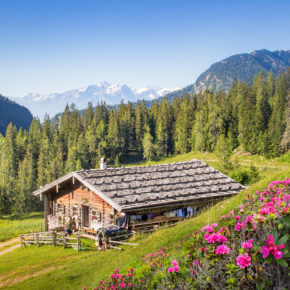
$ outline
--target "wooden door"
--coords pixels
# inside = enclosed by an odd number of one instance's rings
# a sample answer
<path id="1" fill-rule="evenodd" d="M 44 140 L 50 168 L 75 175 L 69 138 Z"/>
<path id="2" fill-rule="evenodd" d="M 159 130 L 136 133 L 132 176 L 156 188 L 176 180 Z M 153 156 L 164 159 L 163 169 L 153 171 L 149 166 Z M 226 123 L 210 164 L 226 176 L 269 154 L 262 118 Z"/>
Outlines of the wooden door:
<path id="1" fill-rule="evenodd" d="M 89 206 L 83 205 L 82 208 L 82 223 L 83 227 L 89 227 Z"/>

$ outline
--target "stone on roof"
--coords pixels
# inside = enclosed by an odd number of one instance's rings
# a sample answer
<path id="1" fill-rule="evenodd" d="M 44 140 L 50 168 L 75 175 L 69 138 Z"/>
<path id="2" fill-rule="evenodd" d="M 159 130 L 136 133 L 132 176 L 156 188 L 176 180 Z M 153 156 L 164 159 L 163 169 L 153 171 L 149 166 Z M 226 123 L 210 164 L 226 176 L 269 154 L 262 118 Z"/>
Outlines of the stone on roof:
<path id="1" fill-rule="evenodd" d="M 121 207 L 123 211 L 129 211 L 135 209 L 153 206 L 160 206 L 174 203 L 192 201 L 199 199 L 227 196 L 234 195 L 240 192 L 245 187 L 218 171 L 202 161 L 194 159 L 188 162 L 182 162 L 139 167 L 130 167 L 84 170 L 77 172 L 84 180 L 95 187 L 103 194 Z"/>

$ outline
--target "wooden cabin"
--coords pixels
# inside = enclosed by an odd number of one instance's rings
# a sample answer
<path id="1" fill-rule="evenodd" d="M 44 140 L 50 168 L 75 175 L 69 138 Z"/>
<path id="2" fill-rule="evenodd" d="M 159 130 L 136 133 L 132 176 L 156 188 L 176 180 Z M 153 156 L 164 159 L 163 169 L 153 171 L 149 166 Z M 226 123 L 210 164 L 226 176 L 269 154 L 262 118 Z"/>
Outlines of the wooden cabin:
<path id="1" fill-rule="evenodd" d="M 77 229 L 90 229 L 95 231 L 101 228 L 112 229 L 124 226 L 128 217 L 134 224 L 153 223 L 162 220 L 167 221 L 198 214 L 201 209 L 218 201 L 237 194 L 245 187 L 238 183 L 202 161 L 195 159 L 189 162 L 184 162 L 138 167 L 106 168 L 104 161 L 102 160 L 100 169 L 83 170 L 70 173 L 38 189 L 34 193 L 44 200 L 44 208 L 45 230 L 52 230 L 62 227 L 65 218 L 69 217 L 75 221 Z"/>

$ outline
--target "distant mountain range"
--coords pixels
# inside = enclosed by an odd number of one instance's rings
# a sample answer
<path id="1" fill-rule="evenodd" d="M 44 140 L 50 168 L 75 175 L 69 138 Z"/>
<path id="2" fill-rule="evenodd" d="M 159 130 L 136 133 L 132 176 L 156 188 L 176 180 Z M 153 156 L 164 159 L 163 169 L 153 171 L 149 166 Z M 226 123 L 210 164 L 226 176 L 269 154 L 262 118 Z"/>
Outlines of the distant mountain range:
<path id="1" fill-rule="evenodd" d="M 41 118 L 47 113 L 52 117 L 58 113 L 62 112 L 67 104 L 74 103 L 78 109 L 85 109 L 90 101 L 94 106 L 101 102 L 104 102 L 109 105 L 121 104 L 121 101 L 128 102 L 136 102 L 139 100 L 152 100 L 163 96 L 170 92 L 174 91 L 174 89 L 158 88 L 147 88 L 135 89 L 125 85 L 113 85 L 106 82 L 103 82 L 98 84 L 78 89 L 67 91 L 63 93 L 57 93 L 45 95 L 39 94 L 29 94 L 22 98 L 13 98 L 14 100 L 30 109 L 33 114 Z"/>
<path id="2" fill-rule="evenodd" d="M 7 98 L 0 95 L 0 133 L 5 136 L 7 126 L 11 121 L 18 129 L 21 127 L 24 129 L 28 129 L 32 120 L 32 115 L 28 109 L 12 101 Z"/>
<path id="3" fill-rule="evenodd" d="M 231 56 L 221 61 L 215 63 L 211 66 L 197 78 L 196 82 L 180 90 L 168 94 L 167 97 L 172 100 L 175 96 L 182 95 L 187 93 L 191 94 L 198 93 L 207 89 L 211 89 L 218 92 L 224 88 L 227 92 L 232 85 L 232 82 L 235 78 L 244 82 L 252 81 L 255 75 L 256 75 L 262 70 L 268 73 L 271 69 L 276 76 L 279 70 L 285 71 L 290 65 L 290 50 L 278 50 L 273 52 L 263 49 L 261 50 L 256 50 L 249 54 L 250 53 L 239 54 Z"/>
<path id="4" fill-rule="evenodd" d="M 43 118 L 46 112 L 52 117 L 64 110 L 66 104 L 74 103 L 79 110 L 85 109 L 90 101 L 94 106 L 101 102 L 104 102 L 109 105 L 114 105 L 129 101 L 133 103 L 139 100 L 146 100 L 148 104 L 151 100 L 160 99 L 165 95 L 171 100 L 175 97 L 188 93 L 193 94 L 198 93 L 207 89 L 218 91 L 223 88 L 227 91 L 231 88 L 232 82 L 235 78 L 244 82 L 252 81 L 254 77 L 262 70 L 268 73 L 271 69 L 276 76 L 279 70 L 285 71 L 290 65 L 290 50 L 284 50 L 270 51 L 263 49 L 261 50 L 256 50 L 251 53 L 237 54 L 215 63 L 211 66 L 197 78 L 196 82 L 182 89 L 148 88 L 135 89 L 125 85 L 114 85 L 104 82 L 79 89 L 72 90 L 62 93 L 46 94 L 48 95 L 38 94 L 29 94 L 22 98 L 12 98 L 17 102 L 26 107 L 36 116 Z"/>

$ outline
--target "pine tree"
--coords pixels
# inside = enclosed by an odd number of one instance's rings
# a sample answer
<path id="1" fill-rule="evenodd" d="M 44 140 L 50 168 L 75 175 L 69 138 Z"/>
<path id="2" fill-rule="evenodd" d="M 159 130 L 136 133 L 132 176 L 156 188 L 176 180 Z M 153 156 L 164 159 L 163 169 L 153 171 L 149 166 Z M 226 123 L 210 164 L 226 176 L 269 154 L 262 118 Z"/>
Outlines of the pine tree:
<path id="1" fill-rule="evenodd" d="M 120 153 L 120 148 L 124 146 L 124 140 L 121 140 L 120 136 L 119 135 L 119 124 L 117 116 L 117 113 L 115 109 L 114 109 L 110 112 L 109 117 L 108 129 L 107 142 L 108 146 L 107 147 L 107 153 L 106 155 L 112 157 L 108 159 L 111 160 L 115 160 L 116 156 Z"/>
<path id="2" fill-rule="evenodd" d="M 188 96 L 181 102 L 179 106 L 175 104 L 173 104 L 177 106 L 178 110 L 175 114 L 175 124 L 174 133 L 175 149 L 175 153 L 186 153 L 190 151 L 191 149 L 191 144 L 190 142 L 192 125 L 193 117 L 193 105 Z"/>
<path id="3" fill-rule="evenodd" d="M 174 152 L 173 133 L 173 117 L 171 107 L 169 103 L 167 98 L 163 98 L 161 103 L 159 107 L 159 110 L 156 121 L 156 153 L 158 158 L 162 157 Z"/>
<path id="4" fill-rule="evenodd" d="M 287 79 L 285 75 L 280 74 L 277 78 L 276 83 L 276 89 L 275 94 L 272 100 L 272 113 L 269 122 L 269 126 L 268 133 L 271 138 L 271 142 L 269 155 L 272 157 L 278 156 L 280 154 L 281 150 L 280 144 L 286 127 L 285 116 L 285 109 L 287 90 Z"/>
<path id="5" fill-rule="evenodd" d="M 145 131 L 144 136 L 142 141 L 143 151 L 143 158 L 146 160 L 154 160 L 155 156 L 155 148 L 153 142 L 153 138 L 150 132 L 150 129 L 148 125 L 145 125 Z"/>
<path id="6" fill-rule="evenodd" d="M 247 86 L 240 83 L 239 92 L 239 98 L 241 99 L 241 103 L 240 103 L 238 116 L 239 118 L 239 136 L 240 142 L 244 149 L 245 150 L 252 153 L 256 153 L 257 147 L 256 148 L 257 140 L 257 136 L 255 130 L 256 124 L 252 121 L 255 120 L 255 116 L 256 98 L 249 84 Z"/>

